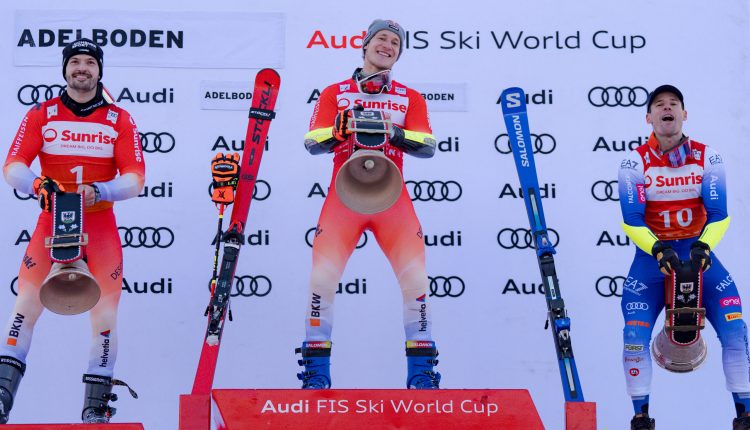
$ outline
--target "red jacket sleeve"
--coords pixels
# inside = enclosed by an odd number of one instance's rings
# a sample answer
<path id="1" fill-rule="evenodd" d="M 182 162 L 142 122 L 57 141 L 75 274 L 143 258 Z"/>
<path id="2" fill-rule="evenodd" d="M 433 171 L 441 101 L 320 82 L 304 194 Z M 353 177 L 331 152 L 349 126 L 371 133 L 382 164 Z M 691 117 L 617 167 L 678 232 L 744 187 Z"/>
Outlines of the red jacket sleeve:
<path id="1" fill-rule="evenodd" d="M 21 162 L 28 166 L 33 162 L 41 150 L 43 142 L 41 131 L 42 105 L 38 104 L 29 110 L 20 125 L 8 152 L 4 165 L 4 168 L 10 164 L 16 162 Z"/>

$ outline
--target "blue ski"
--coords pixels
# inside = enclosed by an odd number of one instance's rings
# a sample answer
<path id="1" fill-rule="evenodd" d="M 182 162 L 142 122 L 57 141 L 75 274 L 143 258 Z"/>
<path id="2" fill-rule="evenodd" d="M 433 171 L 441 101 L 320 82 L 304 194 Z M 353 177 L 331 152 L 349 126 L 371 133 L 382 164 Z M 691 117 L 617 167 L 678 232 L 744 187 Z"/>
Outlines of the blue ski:
<path id="1" fill-rule="evenodd" d="M 584 398 L 580 383 L 573 353 L 570 335 L 570 323 L 564 303 L 560 294 L 553 256 L 556 252 L 549 238 L 545 221 L 534 160 L 528 121 L 524 91 L 520 88 L 515 87 L 504 90 L 501 95 L 501 103 L 503 115 L 521 186 L 531 229 L 536 247 L 537 258 L 545 290 L 545 294 L 548 310 L 548 321 L 544 327 L 553 326 L 553 337 L 559 364 L 564 394 L 566 401 L 583 402 Z"/>

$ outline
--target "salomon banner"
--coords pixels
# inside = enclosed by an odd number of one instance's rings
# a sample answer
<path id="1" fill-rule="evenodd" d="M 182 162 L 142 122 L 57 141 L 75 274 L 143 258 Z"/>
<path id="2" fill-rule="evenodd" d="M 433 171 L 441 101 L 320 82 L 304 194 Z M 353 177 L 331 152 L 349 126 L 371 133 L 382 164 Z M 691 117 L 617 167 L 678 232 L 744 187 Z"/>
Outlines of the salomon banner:
<path id="1" fill-rule="evenodd" d="M 740 308 L 750 282 L 745 246 L 750 233 L 750 154 L 746 140 L 750 133 L 750 8 L 745 0 L 716 2 L 635 0 L 626 2 L 531 0 L 524 2 L 379 2 L 377 8 L 348 7 L 331 0 L 315 2 L 275 1 L 157 2 L 142 0 L 114 3 L 37 1 L 0 3 L 0 109 L 0 140 L 8 154 L 19 129 L 38 139 L 89 143 L 101 135 L 59 128 L 57 138 L 36 130 L 23 119 L 30 110 L 45 119 L 61 113 L 35 108 L 65 91 L 62 51 L 64 44 L 83 36 L 102 45 L 103 83 L 118 106 L 130 112 L 139 134 L 146 166 L 145 183 L 138 197 L 113 203 L 124 263 L 105 274 L 123 280 L 115 334 L 92 330 L 88 314 L 64 316 L 45 311 L 40 316 L 13 313 L 21 273 L 40 262 L 26 254 L 41 209 L 30 188 L 14 190 L 8 172 L 1 186 L 0 279 L 9 288 L 0 294 L 1 355 L 28 341 L 29 325 L 34 331 L 9 423 L 80 422 L 84 391 L 81 374 L 114 366 L 114 377 L 127 382 L 140 396 L 134 400 L 119 386 L 114 422 L 143 422 L 146 429 L 173 429 L 178 427 L 178 395 L 190 392 L 204 337 L 219 213 L 211 199 L 211 159 L 218 153 L 243 152 L 254 77 L 263 67 L 278 70 L 282 83 L 255 185 L 242 254 L 236 271 L 213 384 L 214 388 L 299 389 L 297 355 L 311 310 L 312 243 L 319 234 L 318 217 L 332 185 L 333 154 L 310 155 L 303 142 L 317 103 L 327 86 L 348 80 L 363 63 L 363 40 L 374 18 L 395 20 L 406 30 L 391 78 L 423 95 L 436 141 L 435 156 L 427 159 L 404 155 L 403 178 L 422 230 L 415 231 L 424 242 L 432 335 L 438 351 L 441 389 L 528 389 L 545 429 L 564 430 L 564 400 L 555 348 L 545 327 L 547 306 L 510 141 L 502 116 L 500 93 L 511 86 L 525 90 L 530 134 L 526 149 L 533 151 L 549 239 L 555 249 L 555 270 L 568 315 L 575 362 L 586 401 L 596 402 L 600 429 L 628 428 L 634 412 L 625 378 L 651 393 L 649 412 L 660 428 L 729 428 L 736 413 L 724 374 L 721 343 L 709 321 L 701 335 L 707 346 L 707 358 L 700 368 L 687 374 L 671 373 L 653 364 L 651 373 L 641 371 L 646 355 L 622 355 L 647 346 L 624 340 L 624 332 L 663 329 L 664 313 L 654 323 L 633 317 L 651 305 L 645 299 L 620 306 L 623 293 L 646 296 L 649 286 L 628 275 L 636 247 L 623 231 L 617 173 L 629 152 L 645 145 L 653 129 L 646 119 L 648 93 L 661 84 L 675 85 L 684 94 L 684 134 L 716 151 L 725 168 L 729 227 L 711 257 L 730 273 L 703 285 L 704 291 L 739 290 L 714 306 L 722 324 L 744 318 Z M 404 302 L 398 279 L 382 250 L 389 242 L 365 229 L 335 289 L 331 360 L 333 389 L 405 389 Z M 675 179 L 651 172 L 649 184 L 663 192 L 701 185 L 701 172 Z M 406 107 L 395 98 L 377 107 L 398 116 Z M 694 218 L 654 213 L 655 219 L 686 224 Z M 72 165 L 61 171 L 74 182 L 80 166 Z M 744 362 L 733 380 L 750 381 Z M 34 176 L 42 175 L 38 158 L 30 166 Z M 373 106 L 366 96 L 351 98 Z"/>

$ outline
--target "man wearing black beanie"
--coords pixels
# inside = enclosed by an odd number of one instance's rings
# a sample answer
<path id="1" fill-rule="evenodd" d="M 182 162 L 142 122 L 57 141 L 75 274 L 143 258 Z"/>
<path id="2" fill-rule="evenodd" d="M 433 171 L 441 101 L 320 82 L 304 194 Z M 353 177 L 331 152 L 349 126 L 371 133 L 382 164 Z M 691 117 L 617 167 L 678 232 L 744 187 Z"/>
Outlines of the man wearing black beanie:
<path id="1" fill-rule="evenodd" d="M 11 145 L 3 169 L 5 181 L 19 192 L 36 195 L 42 210 L 20 266 L 18 278 L 18 296 L 5 330 L 10 334 L 6 342 L 0 345 L 0 424 L 7 423 L 25 369 L 34 327 L 44 308 L 40 296 L 41 286 L 53 266 L 44 242 L 53 227 L 52 198 L 58 192 L 83 194 L 86 229 L 88 240 L 83 259 L 74 261 L 87 267 L 100 290 L 99 301 L 90 309 L 91 339 L 87 370 L 83 377 L 85 388 L 81 418 L 84 423 L 108 423 L 115 410 L 107 404 L 117 399 L 111 387 L 125 384 L 113 378 L 118 346 L 117 313 L 123 278 L 121 244 L 113 211 L 113 202 L 138 196 L 144 184 L 145 166 L 137 127 L 128 112 L 113 103 L 101 84 L 103 57 L 102 49 L 89 39 L 78 39 L 63 49 L 63 73 L 67 86 L 63 94 L 32 107 L 25 116 Z M 38 156 L 41 171 L 38 176 L 29 166 Z"/>

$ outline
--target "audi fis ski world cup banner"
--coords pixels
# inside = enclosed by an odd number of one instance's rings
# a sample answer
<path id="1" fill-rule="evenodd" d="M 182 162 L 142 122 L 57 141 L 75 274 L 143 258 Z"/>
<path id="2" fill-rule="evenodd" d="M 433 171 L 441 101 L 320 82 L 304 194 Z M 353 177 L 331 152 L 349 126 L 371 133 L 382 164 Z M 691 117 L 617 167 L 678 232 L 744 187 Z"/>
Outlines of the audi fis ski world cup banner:
<path id="1" fill-rule="evenodd" d="M 544 289 L 500 103 L 500 92 L 514 86 L 525 90 L 530 132 L 527 149 L 533 152 L 561 293 L 571 320 L 571 338 L 585 400 L 596 402 L 599 428 L 625 429 L 634 412 L 623 379 L 623 313 L 643 311 L 645 299 L 621 310 L 622 293 L 646 294 L 646 285 L 627 275 L 636 247 L 623 232 L 616 173 L 628 152 L 646 143 L 653 128 L 645 120 L 649 90 L 672 83 L 683 91 L 688 118 L 682 126 L 686 135 L 715 149 L 723 158 L 727 174 L 730 227 L 713 253 L 731 275 L 703 288 L 722 291 L 734 282 L 741 293 L 726 303 L 742 303 L 750 273 L 741 251 L 750 232 L 750 207 L 743 185 L 750 182 L 746 141 L 750 15 L 745 1 L 733 0 L 717 5 L 675 1 L 610 4 L 589 0 L 563 5 L 551 0 L 531 0 L 503 9 L 501 20 L 494 4 L 472 0 L 461 5 L 433 3 L 427 16 L 423 4 L 387 1 L 374 10 L 344 7 L 331 1 L 303 4 L 286 0 L 269 3 L 156 4 L 142 0 L 100 7 L 42 1 L 31 4 L 1 4 L 8 30 L 2 37 L 2 137 L 8 149 L 27 111 L 65 91 L 61 72 L 62 46 L 80 36 L 99 42 L 104 52 L 103 83 L 118 105 L 128 111 L 137 125 L 146 165 L 145 185 L 138 197 L 114 204 L 124 262 L 106 275 L 124 278 L 118 316 L 115 378 L 127 381 L 142 397 L 137 401 L 118 391 L 116 422 L 143 422 L 146 428 L 177 428 L 177 414 L 164 409 L 191 388 L 203 340 L 219 213 L 210 200 L 210 159 L 218 153 L 243 152 L 254 78 L 261 68 L 276 68 L 282 81 L 245 228 L 245 243 L 230 292 L 232 321 L 226 320 L 214 386 L 220 388 L 297 389 L 299 368 L 293 351 L 304 340 L 312 255 L 320 211 L 331 189 L 332 155 L 309 155 L 302 142 L 320 95 L 327 86 L 347 80 L 361 63 L 364 33 L 373 18 L 394 19 L 407 31 L 402 52 L 390 76 L 424 96 L 436 144 L 435 156 L 426 160 L 404 155 L 403 180 L 422 227 L 416 233 L 425 244 L 428 300 L 444 389 L 527 388 L 546 429 L 563 430 L 562 390 L 554 347 L 547 329 Z M 363 231 L 336 288 L 331 372 L 334 389 L 396 389 L 405 387 L 403 301 L 397 278 L 372 231 Z M 80 418 L 81 373 L 86 367 L 91 335 L 87 316 L 63 317 L 45 312 L 36 325 L 26 370 L 10 423 L 74 422 Z M 717 428 L 728 426 L 735 410 L 725 388 L 719 340 L 706 328 L 708 359 L 696 373 L 674 376 L 654 366 L 651 411 L 660 428 Z M 25 257 L 40 208 L 33 196 L 5 185 L 0 234 L 5 291 L 0 302 L 0 318 L 11 323 L 20 267 L 38 263 Z M 690 392 L 693 414 L 684 414 L 673 404 Z M 663 313 L 654 324 L 643 320 L 639 328 L 662 330 Z M 43 392 L 57 399 L 39 410 L 38 394 Z M 421 415 L 411 409 L 409 420 L 418 421 Z M 30 167 L 39 176 L 38 161 Z"/>

